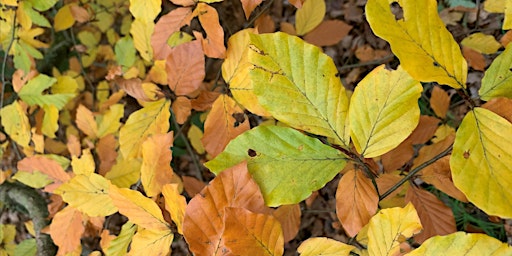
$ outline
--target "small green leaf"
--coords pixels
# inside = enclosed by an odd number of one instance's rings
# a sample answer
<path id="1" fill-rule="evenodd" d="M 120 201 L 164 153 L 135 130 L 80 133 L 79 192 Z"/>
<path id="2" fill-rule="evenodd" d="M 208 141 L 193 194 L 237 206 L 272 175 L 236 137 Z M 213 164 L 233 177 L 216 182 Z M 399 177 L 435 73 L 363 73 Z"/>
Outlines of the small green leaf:
<path id="1" fill-rule="evenodd" d="M 482 84 L 479 93 L 482 99 L 487 101 L 494 98 L 499 97 L 505 97 L 512 98 L 512 44 L 509 44 L 503 52 L 495 59 L 487 70 L 482 80 Z"/>
<path id="2" fill-rule="evenodd" d="M 312 192 L 321 188 L 345 167 L 347 158 L 344 154 L 337 150 L 323 144 L 316 139 L 307 136 L 291 128 L 274 126 L 259 126 L 240 135 L 230 142 L 224 151 L 214 159 L 205 164 L 210 170 L 216 174 L 244 160 L 248 161 L 248 170 L 261 189 L 265 201 L 268 206 L 276 206 L 297 203 L 307 198 Z"/>
<path id="3" fill-rule="evenodd" d="M 136 50 L 134 46 L 134 43 L 132 38 L 128 36 L 127 36 L 118 40 L 115 46 L 115 53 L 117 62 L 121 65 L 124 71 L 125 71 L 133 65 L 136 59 Z"/>
<path id="4" fill-rule="evenodd" d="M 54 78 L 43 75 L 45 74 L 40 74 L 30 80 L 26 85 L 22 87 L 18 94 L 21 99 L 25 102 L 31 106 L 36 105 L 40 106 L 49 105 L 54 105 L 59 110 L 63 108 L 68 101 L 70 99 L 74 97 L 74 94 L 42 94 L 44 90 L 48 88 L 58 80 Z"/>

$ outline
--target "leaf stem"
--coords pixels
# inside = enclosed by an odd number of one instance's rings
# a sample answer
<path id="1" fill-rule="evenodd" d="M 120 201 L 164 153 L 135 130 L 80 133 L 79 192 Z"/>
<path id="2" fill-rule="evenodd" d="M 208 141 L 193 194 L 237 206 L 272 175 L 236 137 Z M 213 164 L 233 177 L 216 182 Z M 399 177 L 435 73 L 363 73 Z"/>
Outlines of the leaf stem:
<path id="1" fill-rule="evenodd" d="M 266 10 L 270 8 L 270 7 L 273 3 L 274 0 L 269 0 L 268 3 L 261 8 L 260 12 L 259 12 L 251 18 L 248 22 L 244 27 L 244 29 L 245 29 L 251 26 Z"/>
<path id="2" fill-rule="evenodd" d="M 94 103 L 96 99 L 96 91 L 92 81 L 89 76 L 85 73 L 85 68 L 82 61 L 81 55 L 77 50 L 77 57 L 80 67 L 80 71 L 82 75 L 87 82 L 87 83 L 90 88 L 92 94 L 93 100 L 93 106 L 91 107 L 95 108 L 95 104 Z M 71 27 L 69 31 L 70 31 L 70 34 L 73 45 L 73 46 L 76 50 L 77 45 L 77 42 L 74 35 L 73 27 Z"/>
<path id="3" fill-rule="evenodd" d="M 450 145 L 449 147 L 431 159 L 421 164 L 412 170 L 402 179 L 387 191 L 379 197 L 379 201 L 385 198 L 395 191 L 397 189 L 420 171 L 426 167 L 440 159 L 445 156 L 451 153 L 452 147 L 454 145 Z"/>
<path id="4" fill-rule="evenodd" d="M 2 86 L 0 94 L 0 111 L 3 107 L 4 101 L 5 85 L 6 81 L 5 80 L 5 72 L 7 60 L 10 50 L 14 42 L 15 33 L 16 27 L 16 19 L 17 17 L 16 12 L 14 14 L 12 28 L 11 39 L 9 43 L 9 44 L 5 50 L 2 65 L 1 82 Z"/>

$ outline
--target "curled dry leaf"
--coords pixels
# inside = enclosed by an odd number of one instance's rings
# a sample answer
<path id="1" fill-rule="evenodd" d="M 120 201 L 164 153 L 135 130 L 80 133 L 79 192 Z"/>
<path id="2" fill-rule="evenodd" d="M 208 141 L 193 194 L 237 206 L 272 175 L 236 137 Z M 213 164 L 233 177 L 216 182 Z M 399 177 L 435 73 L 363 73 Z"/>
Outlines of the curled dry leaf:
<path id="1" fill-rule="evenodd" d="M 226 50 L 224 43 L 224 31 L 222 27 L 219 22 L 219 17 L 216 9 L 207 4 L 203 3 L 199 3 L 193 13 L 193 15 L 197 15 L 202 27 L 206 31 L 207 38 L 203 39 L 201 33 L 193 32 L 197 39 L 201 41 L 205 55 L 212 58 L 225 58 Z"/>

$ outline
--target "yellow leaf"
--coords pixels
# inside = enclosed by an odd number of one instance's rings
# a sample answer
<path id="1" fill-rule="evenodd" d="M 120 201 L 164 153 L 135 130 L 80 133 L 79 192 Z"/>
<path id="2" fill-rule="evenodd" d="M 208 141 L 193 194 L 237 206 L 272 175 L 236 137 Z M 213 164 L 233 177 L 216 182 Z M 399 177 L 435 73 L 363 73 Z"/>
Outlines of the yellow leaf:
<path id="1" fill-rule="evenodd" d="M 484 2 L 484 10 L 488 12 L 495 13 L 503 13 L 505 6 L 506 0 L 488 0 Z"/>
<path id="2" fill-rule="evenodd" d="M 45 187 L 47 185 L 52 183 L 54 181 L 47 175 L 38 171 L 33 171 L 32 173 L 24 171 L 18 171 L 12 178 L 26 185 L 37 189 Z"/>
<path id="3" fill-rule="evenodd" d="M 205 150 L 201 141 L 201 140 L 203 136 L 203 132 L 197 126 L 193 125 L 191 125 L 188 131 L 187 136 L 192 146 L 197 153 L 200 154 L 200 155 L 205 153 Z"/>
<path id="4" fill-rule="evenodd" d="M 479 32 L 477 33 L 471 34 L 471 35 L 465 38 L 461 41 L 461 45 L 464 46 L 468 47 L 480 53 L 487 54 L 492 54 L 497 52 L 500 47 L 501 49 L 501 44 L 491 35 L 487 35 Z"/>
<path id="5" fill-rule="evenodd" d="M 80 158 L 73 156 L 72 159 L 71 163 L 73 171 L 76 175 L 83 175 L 87 176 L 94 173 L 95 169 L 95 162 L 92 155 L 90 151 L 90 149 L 84 149 Z"/>
<path id="6" fill-rule="evenodd" d="M 452 178 L 455 186 L 463 192 L 472 203 L 490 215 L 495 215 L 504 218 L 512 218 L 512 205 L 508 202 L 512 201 L 512 153 L 509 149 L 512 144 L 512 125 L 510 122 L 491 111 L 483 108 L 473 108 L 464 118 L 457 132 L 450 161 L 450 166 L 452 173 Z"/>
<path id="7" fill-rule="evenodd" d="M 310 238 L 301 243 L 297 250 L 300 254 L 300 256 L 339 256 L 350 255 L 350 252 L 356 247 L 329 238 L 323 237 L 313 237 L 315 238 Z"/>
<path id="8" fill-rule="evenodd" d="M 71 11 L 70 4 L 67 4 L 60 8 L 57 13 L 54 20 L 54 28 L 56 32 L 68 29 L 69 28 L 75 23 L 75 19 Z"/>
<path id="9" fill-rule="evenodd" d="M 17 143 L 21 146 L 25 148 L 29 145 L 31 138 L 30 128 L 30 124 L 25 112 L 18 101 L 14 101 L 13 103 L 9 105 L 4 107 L 0 110 L 1 122 L 4 128 L 6 133 Z"/>
<path id="10" fill-rule="evenodd" d="M 161 11 L 161 7 L 162 1 L 160 0 L 130 0 L 130 5 L 129 9 L 131 14 L 136 18 L 134 19 L 139 19 L 144 20 L 149 22 L 153 22 L 154 20 L 160 12 Z"/>
<path id="11" fill-rule="evenodd" d="M 124 116 L 124 104 L 115 104 L 111 106 L 108 111 L 103 115 L 95 117 L 98 124 L 98 129 L 97 134 L 99 138 L 101 138 L 109 134 L 115 134 L 119 129 L 121 125 L 120 119 Z"/>
<path id="12" fill-rule="evenodd" d="M 63 184 L 53 192 L 62 196 L 63 200 L 73 207 L 90 216 L 106 216 L 115 213 L 117 210 L 109 196 L 110 181 L 97 174 L 94 173 L 87 176 L 85 175 L 77 175 L 67 182 Z"/>
<path id="13" fill-rule="evenodd" d="M 178 188 L 179 184 L 167 184 L 163 186 L 162 193 L 165 199 L 166 210 L 171 214 L 171 218 L 176 225 L 179 233 L 183 234 L 182 226 L 185 214 L 185 210 L 187 205 L 185 197 L 181 195 Z"/>
<path id="14" fill-rule="evenodd" d="M 508 30 L 512 29 L 512 3 L 511 1 L 507 1 L 506 4 L 504 14 L 505 12 L 505 15 L 502 28 L 504 30 Z"/>
<path id="15" fill-rule="evenodd" d="M 131 114 L 125 124 L 120 130 L 119 139 L 120 147 L 120 151 L 124 159 L 129 158 L 136 157 L 140 154 L 142 142 L 149 136 L 153 134 L 162 134 L 167 132 L 170 126 L 169 122 L 170 114 L 170 102 L 165 99 L 153 102 L 149 102 L 141 109 Z"/>
<path id="16" fill-rule="evenodd" d="M 134 224 L 129 221 L 128 220 L 121 228 L 121 230 L 118 236 L 110 242 L 110 243 L 107 249 L 103 248 L 104 253 L 105 251 L 106 256 L 122 256 L 126 255 L 127 250 L 130 243 L 131 242 L 137 228 L 137 225 Z"/>
<path id="17" fill-rule="evenodd" d="M 131 23 L 130 33 L 133 37 L 133 42 L 135 47 L 143 59 L 147 61 L 152 61 L 153 57 L 153 49 L 151 46 L 151 36 L 153 33 L 155 24 L 151 21 L 149 21 L 142 19 L 137 19 Z"/>
<path id="18" fill-rule="evenodd" d="M 411 134 L 419 122 L 420 112 L 417 101 L 421 94 L 422 90 L 420 83 L 411 78 L 408 73 L 399 66 L 396 71 L 392 71 L 386 70 L 384 64 L 376 68 L 361 81 L 354 91 L 350 104 L 349 115 L 351 134 L 352 139 L 357 151 L 365 157 L 369 158 L 379 156 L 387 152 L 396 147 Z"/>
<path id="19" fill-rule="evenodd" d="M 59 126 L 58 120 L 59 118 L 59 112 L 58 108 L 54 105 L 43 105 L 44 115 L 43 120 L 43 124 L 41 129 L 43 134 L 51 138 L 55 138 L 55 132 L 58 130 Z"/>
<path id="20" fill-rule="evenodd" d="M 301 36 L 304 35 L 312 30 L 322 22 L 324 18 L 326 10 L 326 6 L 324 0 L 306 0 L 303 4 L 301 8 L 297 10 L 296 15 L 296 19 L 295 24 L 297 35 Z"/>
<path id="21" fill-rule="evenodd" d="M 2 251 L 0 251 L 0 253 L 5 253 L 2 255 L 14 255 L 14 253 L 16 246 L 15 240 L 16 232 L 16 227 L 15 225 L 7 224 L 0 224 L 0 228 L 1 238 L 0 236 L 2 247 Z"/>
<path id="22" fill-rule="evenodd" d="M 418 248 L 407 255 L 410 256 L 426 256 L 449 255 L 459 255 L 462 253 L 468 256 L 475 256 L 486 255 L 491 256 L 508 255 L 512 255 L 512 247 L 505 243 L 503 243 L 494 238 L 484 234 L 468 234 L 461 232 L 457 232 L 452 234 L 444 236 L 436 236 L 431 238 L 426 241 Z"/>
<path id="23" fill-rule="evenodd" d="M 400 60 L 401 65 L 413 78 L 422 82 L 436 82 L 458 88 L 465 87 L 467 75 L 467 64 L 461 53 L 459 46 L 453 38 L 438 15 L 437 2 L 429 0 L 368 0 L 366 7 L 366 13 L 368 21 L 374 33 L 390 43 L 392 51 Z"/>
<path id="24" fill-rule="evenodd" d="M 149 137 L 142 143 L 142 155 L 141 182 L 148 197 L 153 197 L 158 195 L 162 190 L 163 185 L 171 182 L 173 175 L 173 171 L 171 167 L 172 153 L 170 149 L 173 143 L 173 132 L 165 134 L 156 134 Z"/>
<path id="25" fill-rule="evenodd" d="M 404 208 L 391 208 L 382 210 L 371 219 L 368 230 L 368 247 L 369 255 L 395 255 L 399 252 L 400 248 L 399 246 L 401 242 L 419 232 L 422 227 L 419 218 L 413 205 L 410 203 Z"/>
<path id="26" fill-rule="evenodd" d="M 118 188 L 112 185 L 111 184 L 109 194 L 120 213 L 126 216 L 132 222 L 143 228 L 153 231 L 169 231 L 169 227 L 163 217 L 161 210 L 155 202 L 144 196 L 140 192 L 124 188 Z"/>
<path id="27" fill-rule="evenodd" d="M 506 48 L 492 63 L 485 73 L 483 78 L 481 87 L 479 90 L 480 97 L 484 100 L 488 101 L 494 98 L 501 97 L 505 97 L 512 98 L 512 72 L 509 71 L 512 67 L 512 44 L 509 44 Z"/>
<path id="28" fill-rule="evenodd" d="M 169 255 L 172 241 L 174 237 L 173 233 L 169 230 L 156 231 L 152 230 L 145 229 L 137 232 L 133 237 L 130 247 L 131 247 L 130 251 L 128 255 L 131 256 L 137 256 L 141 255 L 152 256 Z"/>
<path id="29" fill-rule="evenodd" d="M 167 74 L 165 68 L 165 60 L 157 60 L 151 68 L 148 75 L 154 83 L 165 85 L 169 84 L 168 83 L 167 78 Z"/>
<path id="30" fill-rule="evenodd" d="M 98 133 L 97 123 L 96 122 L 93 113 L 88 109 L 84 106 L 80 104 L 77 109 L 76 112 L 76 117 L 75 121 L 77 125 L 78 128 L 84 133 L 92 138 L 96 138 Z"/>
<path id="31" fill-rule="evenodd" d="M 112 168 L 109 172 L 106 173 L 105 178 L 109 179 L 112 183 L 118 187 L 124 188 L 128 188 L 132 185 L 137 182 L 140 177 L 141 163 L 140 159 L 136 158 L 126 159 L 118 160 L 116 164 Z"/>

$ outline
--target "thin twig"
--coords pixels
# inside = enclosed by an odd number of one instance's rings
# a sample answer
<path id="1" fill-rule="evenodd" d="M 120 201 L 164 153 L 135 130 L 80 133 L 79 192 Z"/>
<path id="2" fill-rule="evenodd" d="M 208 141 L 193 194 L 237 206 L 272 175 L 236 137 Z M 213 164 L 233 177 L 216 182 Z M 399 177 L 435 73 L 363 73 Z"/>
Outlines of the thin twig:
<path id="1" fill-rule="evenodd" d="M 385 198 L 395 191 L 397 189 L 420 171 L 426 167 L 447 155 L 451 152 L 452 148 L 452 145 L 431 159 L 421 164 L 409 172 L 406 176 L 378 198 L 381 200 Z"/>
<path id="2" fill-rule="evenodd" d="M 4 100 L 5 86 L 5 82 L 6 84 L 5 77 L 5 72 L 7 60 L 10 50 L 14 42 L 15 33 L 16 27 L 16 19 L 17 17 L 16 12 L 14 14 L 12 28 L 12 32 L 11 39 L 8 46 L 5 51 L 2 66 L 2 71 L 1 80 L 2 86 L 0 94 L 0 111 L 3 107 Z"/>
<path id="3" fill-rule="evenodd" d="M 266 10 L 270 8 L 270 7 L 273 3 L 273 0 L 269 0 L 267 4 L 263 6 L 259 12 L 250 19 L 248 23 L 244 26 L 244 30 L 245 29 L 251 26 Z"/>
<path id="4" fill-rule="evenodd" d="M 87 75 L 85 72 L 85 68 L 82 61 L 81 55 L 78 51 L 77 53 L 77 56 L 80 67 L 80 70 L 82 75 L 87 82 L 87 83 L 90 88 L 93 98 L 93 109 L 95 105 L 94 103 L 96 99 L 96 91 L 92 81 Z M 76 49 L 77 45 L 77 42 L 74 35 L 73 27 L 71 27 L 70 30 L 71 41 L 72 41 L 74 49 Z"/>

